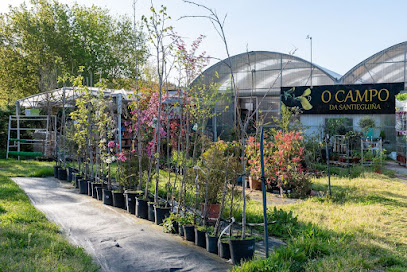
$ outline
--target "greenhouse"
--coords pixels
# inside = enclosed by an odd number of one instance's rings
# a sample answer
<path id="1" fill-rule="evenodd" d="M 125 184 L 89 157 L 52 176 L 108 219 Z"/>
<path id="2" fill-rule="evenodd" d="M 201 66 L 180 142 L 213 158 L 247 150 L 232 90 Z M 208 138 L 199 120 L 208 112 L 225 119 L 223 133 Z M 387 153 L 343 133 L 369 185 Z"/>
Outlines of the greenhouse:
<path id="1" fill-rule="evenodd" d="M 69 118 L 69 114 L 75 106 L 76 99 L 82 95 L 76 88 L 70 87 L 59 88 L 27 97 L 16 101 L 16 114 L 9 117 L 8 134 L 7 155 L 22 156 L 28 157 L 35 156 L 53 157 L 56 152 L 59 140 L 59 145 L 63 144 L 61 135 L 65 135 L 66 125 Z M 115 117 L 117 124 L 122 123 L 122 113 L 127 112 L 128 102 L 135 100 L 135 96 L 133 91 L 107 89 L 103 89 L 92 87 L 88 87 L 92 96 L 97 97 L 99 92 L 102 92 L 105 97 L 110 97 L 110 108 Z M 115 139 L 120 145 L 122 142 L 122 133 L 115 133 Z"/>
<path id="2" fill-rule="evenodd" d="M 343 76 L 305 60 L 288 54 L 273 52 L 258 51 L 243 53 L 221 61 L 207 69 L 195 80 L 194 84 L 203 84 L 207 86 L 211 83 L 215 83 L 221 91 L 232 90 L 231 66 L 239 96 L 237 101 L 238 105 L 234 105 L 235 98 L 227 101 L 219 101 L 217 109 L 221 111 L 225 107 L 224 103 L 229 104 L 228 111 L 224 111 L 212 119 L 209 125 L 213 132 L 215 138 L 227 134 L 236 116 L 233 109 L 239 109 L 241 119 L 259 107 L 259 111 L 254 115 L 254 122 L 261 120 L 265 123 L 271 122 L 273 117 L 279 117 L 280 112 L 282 88 L 301 87 L 311 87 L 314 91 L 318 91 L 317 86 L 339 86 L 338 88 L 350 88 L 354 84 L 365 84 L 366 88 L 373 88 L 382 83 L 406 83 L 406 75 L 407 41 L 388 48 L 375 54 L 358 64 Z M 306 126 L 308 135 L 319 134 L 327 119 L 344 118 L 348 119 L 348 126 L 357 129 L 360 118 L 367 114 L 371 114 L 375 121 L 374 136 L 385 135 L 388 142 L 394 142 L 395 136 L 395 126 L 394 109 L 389 113 L 385 113 L 378 107 L 368 105 L 361 108 L 377 109 L 373 111 L 354 111 L 350 113 L 342 111 L 308 114 L 304 111 L 300 118 L 302 123 Z M 405 89 L 404 85 L 394 85 L 395 91 L 390 93 L 389 101 L 394 101 L 394 95 Z M 386 105 L 391 107 L 394 102 Z M 348 109 L 353 107 L 348 105 Z"/>

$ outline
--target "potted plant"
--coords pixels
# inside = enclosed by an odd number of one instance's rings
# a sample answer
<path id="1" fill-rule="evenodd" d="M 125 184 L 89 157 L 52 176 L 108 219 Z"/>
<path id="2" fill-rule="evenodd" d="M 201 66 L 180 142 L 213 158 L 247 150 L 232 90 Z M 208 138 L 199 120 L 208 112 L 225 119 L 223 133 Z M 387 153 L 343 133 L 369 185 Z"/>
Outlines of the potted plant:
<path id="1" fill-rule="evenodd" d="M 177 218 L 178 227 L 178 231 L 179 235 L 185 238 L 184 227 L 186 225 L 188 226 L 193 224 L 193 215 L 191 214 L 187 214 L 183 216 L 179 214 Z"/>
<path id="2" fill-rule="evenodd" d="M 179 230 L 179 235 L 184 237 L 185 240 L 193 242 L 195 241 L 194 228 L 193 222 L 194 220 L 194 216 L 191 214 L 187 213 L 187 214 L 183 216 L 181 215 L 178 220 Z"/>
<path id="3" fill-rule="evenodd" d="M 116 162 L 116 157 L 114 154 L 114 150 L 119 146 L 113 141 L 109 141 L 107 145 L 108 149 L 108 153 L 107 153 L 105 158 L 105 162 L 107 165 L 107 188 L 103 188 L 101 189 L 103 202 L 105 205 L 109 205 L 111 206 L 113 205 L 112 184 L 112 180 L 111 165 L 115 160 Z"/>
<path id="4" fill-rule="evenodd" d="M 236 265 L 240 264 L 242 260 L 248 260 L 253 258 L 255 249 L 255 238 L 254 238 L 250 236 L 246 236 L 243 240 L 241 237 L 230 237 L 229 240 L 230 253 L 233 264 Z"/>
<path id="5" fill-rule="evenodd" d="M 164 203 L 161 204 L 161 206 L 159 201 L 159 205 L 154 205 L 154 212 L 155 224 L 160 225 L 163 221 L 163 220 L 169 216 L 171 209 L 170 207 L 166 207 Z"/>
<path id="6" fill-rule="evenodd" d="M 179 226 L 178 221 L 179 221 L 181 217 L 180 214 L 174 213 L 170 213 L 170 215 L 166 218 L 163 220 L 162 224 L 163 228 L 163 232 L 167 233 L 171 233 L 175 234 L 179 233 Z"/>
<path id="7" fill-rule="evenodd" d="M 218 246 L 218 256 L 225 259 L 229 259 L 231 258 L 230 251 L 229 241 L 229 237 L 225 237 L 221 239 L 220 240 Z"/>
<path id="8" fill-rule="evenodd" d="M 249 185 L 252 190 L 261 190 L 261 180 L 260 182 L 261 174 L 260 149 L 260 143 L 255 139 L 257 138 L 250 136 L 248 140 L 246 151 L 248 162 L 248 168 L 250 172 L 249 181 Z M 264 151 L 265 171 L 265 175 L 268 179 L 274 174 L 269 170 L 271 170 L 270 166 L 273 148 L 273 143 L 270 141 L 264 140 Z"/>
<path id="9" fill-rule="evenodd" d="M 127 209 L 127 211 L 131 214 L 136 214 L 135 210 L 136 206 L 136 198 L 140 196 L 143 192 L 142 191 L 132 190 L 125 190 L 123 194 L 125 198 L 125 205 Z"/>
<path id="10" fill-rule="evenodd" d="M 119 187 L 116 190 L 112 190 L 113 204 L 114 207 L 125 209 L 125 203 L 123 191 L 123 185 L 126 181 L 126 177 L 124 175 L 124 169 L 123 164 L 127 161 L 127 157 L 123 151 L 122 151 L 115 155 L 116 156 L 117 166 L 116 175 L 118 182 Z"/>
<path id="11" fill-rule="evenodd" d="M 195 226 L 195 245 L 205 248 L 206 248 L 206 233 L 209 231 L 213 230 L 213 227 L 209 227 L 204 225 L 202 226 Z"/>
<path id="12" fill-rule="evenodd" d="M 142 196 L 143 192 L 141 188 L 142 179 L 139 178 L 143 176 L 143 169 L 147 169 L 148 165 L 148 157 L 141 155 L 143 157 L 139 160 L 138 156 L 141 154 L 134 156 L 135 152 L 136 153 L 134 149 L 132 149 L 129 154 L 129 161 L 127 165 L 127 169 L 126 171 L 128 174 L 126 178 L 126 190 L 124 191 L 125 203 L 128 212 L 132 214 L 136 214 L 136 198 Z M 133 179 L 137 179 L 137 176 L 139 180 L 137 187 L 135 183 L 132 182 Z M 133 145 L 134 147 L 134 142 Z"/>

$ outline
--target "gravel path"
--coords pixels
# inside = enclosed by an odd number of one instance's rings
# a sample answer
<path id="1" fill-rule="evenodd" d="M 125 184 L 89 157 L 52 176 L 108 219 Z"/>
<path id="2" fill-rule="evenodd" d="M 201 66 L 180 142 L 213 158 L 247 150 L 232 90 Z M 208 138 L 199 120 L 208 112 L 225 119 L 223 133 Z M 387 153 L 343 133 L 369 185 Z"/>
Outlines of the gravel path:
<path id="1" fill-rule="evenodd" d="M 59 225 L 70 241 L 86 250 L 101 267 L 101 271 L 206 271 L 226 271 L 232 267 L 229 263 L 213 254 L 208 253 L 205 249 L 196 246 L 189 242 L 183 241 L 179 236 L 162 233 L 162 228 L 146 220 L 141 220 L 123 210 L 107 206 L 101 202 L 88 196 L 78 194 L 78 190 L 73 188 L 70 184 L 62 182 L 53 178 L 12 178 L 27 193 L 35 207 L 44 212 L 49 220 Z"/>
<path id="2" fill-rule="evenodd" d="M 407 186 L 407 168 L 404 166 L 399 165 L 397 162 L 393 161 L 386 161 L 385 166 L 385 168 L 391 170 L 395 171 L 395 177 L 399 179 L 400 182 L 406 184 Z"/>

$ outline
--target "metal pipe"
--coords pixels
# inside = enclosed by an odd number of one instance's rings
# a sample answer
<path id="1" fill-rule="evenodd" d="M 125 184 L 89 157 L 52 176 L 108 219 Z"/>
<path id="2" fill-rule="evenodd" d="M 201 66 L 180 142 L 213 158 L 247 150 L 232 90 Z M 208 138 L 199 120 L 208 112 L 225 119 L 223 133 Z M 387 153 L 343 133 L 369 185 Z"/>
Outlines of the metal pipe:
<path id="1" fill-rule="evenodd" d="M 19 101 L 16 101 L 16 112 L 17 128 L 17 139 L 20 139 L 20 122 L 19 118 L 20 114 L 20 106 Z M 20 142 L 18 142 L 17 145 L 17 151 L 20 152 Z M 20 160 L 20 156 L 18 156 L 18 160 Z"/>
<path id="2" fill-rule="evenodd" d="M 265 178 L 264 161 L 264 147 L 263 143 L 264 139 L 264 126 L 262 126 L 261 129 L 261 140 L 260 144 L 261 162 L 261 174 L 262 186 L 263 206 L 264 227 L 264 241 L 266 249 L 266 258 L 268 258 L 269 254 L 268 234 L 268 230 L 267 225 L 268 227 L 267 220 L 267 207 L 266 192 L 266 188 L 265 184 L 266 180 Z"/>
<path id="3" fill-rule="evenodd" d="M 328 181 L 329 195 L 332 196 L 331 186 L 330 173 L 330 167 L 329 154 L 328 143 L 329 139 L 329 135 L 327 135 L 326 138 L 326 156 L 328 171 Z"/>

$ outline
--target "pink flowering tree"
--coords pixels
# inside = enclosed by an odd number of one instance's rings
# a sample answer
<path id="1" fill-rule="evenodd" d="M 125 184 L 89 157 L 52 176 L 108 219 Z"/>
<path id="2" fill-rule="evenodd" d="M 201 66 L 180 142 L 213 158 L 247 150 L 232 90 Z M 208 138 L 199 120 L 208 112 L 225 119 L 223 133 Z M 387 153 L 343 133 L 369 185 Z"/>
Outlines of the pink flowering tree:
<path id="1" fill-rule="evenodd" d="M 108 190 L 111 190 L 112 181 L 111 178 L 111 164 L 116 161 L 115 151 L 117 146 L 117 144 L 113 141 L 109 141 L 107 144 L 107 152 L 103 154 L 102 158 L 104 162 L 105 162 L 107 166 Z"/>
<path id="2" fill-rule="evenodd" d="M 138 160 L 142 156 L 147 156 L 149 160 L 148 168 L 143 170 L 147 171 L 147 177 L 145 189 L 145 196 L 148 196 L 148 188 L 152 175 L 153 165 L 158 159 L 155 155 L 159 150 L 158 145 L 157 130 L 159 129 L 160 138 L 166 137 L 165 124 L 167 118 L 163 109 L 163 103 L 167 98 L 167 94 L 163 94 L 161 97 L 161 104 L 158 91 L 154 88 L 148 88 L 144 87 L 142 91 L 144 97 L 140 98 L 137 105 L 134 103 L 131 111 L 132 121 L 126 124 L 126 129 L 128 133 L 134 133 L 135 136 L 140 132 L 140 137 L 133 137 L 136 144 L 133 145 L 139 149 L 138 156 Z M 142 179 L 142 174 L 141 172 L 138 185 L 138 189 L 141 189 Z M 136 150 L 132 148 L 133 153 L 130 154 L 135 154 Z"/>
<path id="3" fill-rule="evenodd" d="M 116 177 L 118 181 L 119 185 L 119 189 L 122 193 L 123 190 L 123 186 L 127 183 L 127 177 L 124 170 L 125 169 L 124 165 L 127 160 L 127 157 L 124 151 L 123 151 L 116 154 L 115 155 L 117 163 L 116 173 Z"/>

